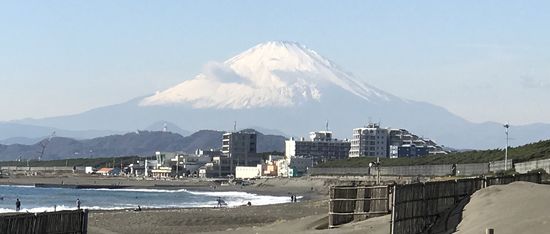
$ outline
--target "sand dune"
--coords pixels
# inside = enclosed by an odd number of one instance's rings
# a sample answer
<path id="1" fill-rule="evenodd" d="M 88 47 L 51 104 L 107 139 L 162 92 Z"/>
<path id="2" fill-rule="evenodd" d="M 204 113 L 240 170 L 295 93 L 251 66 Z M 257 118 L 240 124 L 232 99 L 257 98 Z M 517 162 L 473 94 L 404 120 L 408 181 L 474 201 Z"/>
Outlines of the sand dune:
<path id="1" fill-rule="evenodd" d="M 495 229 L 495 234 L 539 233 L 550 233 L 550 186 L 523 182 L 517 182 L 507 185 L 493 186 L 477 191 L 471 198 L 470 202 L 464 207 L 463 219 L 459 225 L 456 233 L 464 234 L 468 233 L 484 233 L 486 228 L 491 228 Z"/>

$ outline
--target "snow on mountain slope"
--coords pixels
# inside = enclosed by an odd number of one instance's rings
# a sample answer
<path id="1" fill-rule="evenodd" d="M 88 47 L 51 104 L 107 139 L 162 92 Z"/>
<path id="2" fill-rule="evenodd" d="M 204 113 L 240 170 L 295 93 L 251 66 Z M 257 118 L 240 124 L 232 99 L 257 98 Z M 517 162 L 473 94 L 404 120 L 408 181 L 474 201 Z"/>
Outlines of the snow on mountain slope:
<path id="1" fill-rule="evenodd" d="M 188 104 L 195 108 L 217 108 L 242 109 L 273 106 L 280 107 L 288 107 L 311 101 L 321 101 L 325 92 L 330 92 L 331 88 L 339 87 L 367 101 L 388 101 L 397 98 L 357 80 L 353 77 L 344 72 L 331 62 L 315 52 L 295 42 L 267 42 L 258 45 L 228 60 L 222 64 L 216 63 L 210 63 L 206 65 L 203 73 L 198 75 L 193 79 L 185 81 L 173 87 L 142 100 L 140 104 L 144 106 Z"/>

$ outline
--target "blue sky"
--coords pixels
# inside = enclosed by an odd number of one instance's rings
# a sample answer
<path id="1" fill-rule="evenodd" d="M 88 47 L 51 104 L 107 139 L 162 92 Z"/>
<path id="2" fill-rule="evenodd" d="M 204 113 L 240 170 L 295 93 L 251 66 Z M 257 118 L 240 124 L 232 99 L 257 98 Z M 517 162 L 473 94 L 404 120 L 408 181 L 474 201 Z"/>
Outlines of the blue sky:
<path id="1" fill-rule="evenodd" d="M 335 62 L 358 78 L 385 91 L 405 98 L 437 104 L 469 120 L 476 122 L 493 121 L 520 124 L 539 122 L 550 123 L 550 37 L 550 1 L 358 1 L 0 1 L 0 111 L 0 121 L 31 117 L 35 118 L 77 113 L 96 107 L 118 103 L 140 96 L 148 95 L 194 77 L 209 61 L 222 61 L 258 43 L 274 40 L 287 40 L 300 42 Z"/>

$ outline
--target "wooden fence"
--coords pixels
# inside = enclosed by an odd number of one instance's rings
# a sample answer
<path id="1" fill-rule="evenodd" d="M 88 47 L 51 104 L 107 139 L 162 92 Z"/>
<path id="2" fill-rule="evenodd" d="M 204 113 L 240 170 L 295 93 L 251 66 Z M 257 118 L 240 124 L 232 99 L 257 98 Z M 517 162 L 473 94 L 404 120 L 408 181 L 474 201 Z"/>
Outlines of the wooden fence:
<path id="1" fill-rule="evenodd" d="M 333 227 L 356 220 L 361 220 L 370 217 L 385 215 L 390 213 L 389 207 L 391 199 L 389 199 L 391 186 L 332 186 L 330 189 L 329 212 L 329 228 Z"/>
<path id="2" fill-rule="evenodd" d="M 457 203 L 470 196 L 478 190 L 487 186 L 503 184 L 507 184 L 516 181 L 525 181 L 537 183 L 541 182 L 542 175 L 539 173 L 534 174 L 520 174 L 512 176 L 493 177 L 475 178 L 450 181 L 444 181 L 421 183 L 417 183 L 405 185 L 396 185 L 393 190 L 392 202 L 391 229 L 391 234 L 412 233 L 421 233 L 426 231 L 434 224 L 438 217 L 446 210 L 454 207 Z"/>
<path id="3" fill-rule="evenodd" d="M 73 210 L 71 211 L 45 212 L 43 213 L 30 213 L 10 215 L 0 216 L 0 233 L 21 234 L 87 234 L 88 210 Z"/>
<path id="4" fill-rule="evenodd" d="M 515 174 L 506 176 L 490 177 L 486 177 L 486 186 L 497 185 L 508 184 L 517 181 L 523 181 L 535 183 L 541 183 L 542 181 L 542 175 L 539 173 L 528 173 L 526 174 Z"/>
<path id="5" fill-rule="evenodd" d="M 449 181 L 445 181 L 421 183 L 417 183 L 406 185 L 396 185 L 394 191 L 394 206 L 392 209 L 392 233 L 419 233 L 425 230 L 436 221 L 440 213 L 452 207 L 462 199 L 469 196 L 483 187 L 483 180 L 476 178 L 474 179 L 465 179 Z"/>

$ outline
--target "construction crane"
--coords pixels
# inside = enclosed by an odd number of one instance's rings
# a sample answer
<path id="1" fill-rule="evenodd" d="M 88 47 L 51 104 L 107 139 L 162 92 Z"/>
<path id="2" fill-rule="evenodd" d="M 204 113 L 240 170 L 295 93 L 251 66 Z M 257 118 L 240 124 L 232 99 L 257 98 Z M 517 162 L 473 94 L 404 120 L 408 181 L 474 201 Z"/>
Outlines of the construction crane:
<path id="1" fill-rule="evenodd" d="M 40 162 L 45 152 L 45 150 L 53 137 L 55 136 L 55 130 L 48 138 L 44 139 L 40 142 L 41 149 L 40 154 L 38 158 L 38 159 Z"/>

